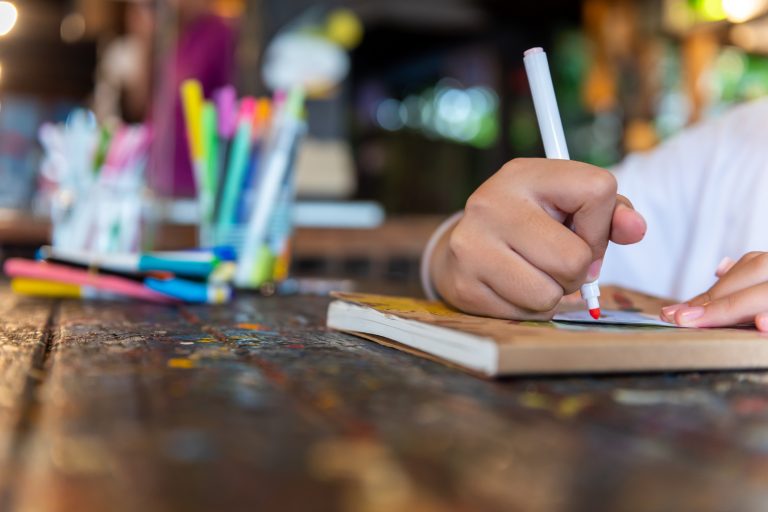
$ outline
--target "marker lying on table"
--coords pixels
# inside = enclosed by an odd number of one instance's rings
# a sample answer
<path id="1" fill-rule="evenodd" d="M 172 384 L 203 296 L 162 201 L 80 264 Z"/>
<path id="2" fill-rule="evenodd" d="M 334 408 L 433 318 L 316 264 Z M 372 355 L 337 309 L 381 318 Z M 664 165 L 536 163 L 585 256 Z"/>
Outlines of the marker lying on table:
<path id="1" fill-rule="evenodd" d="M 222 261 L 237 261 L 237 253 L 234 247 L 228 246 L 216 246 L 211 248 L 196 248 L 184 250 L 168 251 L 152 251 L 150 254 L 156 257 L 171 259 L 177 259 L 189 261 L 206 261 L 215 258 Z"/>
<path id="2" fill-rule="evenodd" d="M 47 280 L 22 277 L 16 277 L 11 279 L 11 289 L 15 294 L 51 298 L 73 298 L 84 299 L 117 300 L 125 297 L 115 293 L 97 289 L 92 287 Z"/>
<path id="3" fill-rule="evenodd" d="M 537 47 L 524 51 L 524 63 L 532 94 L 539 126 L 547 158 L 568 160 L 569 156 L 561 120 L 546 55 L 542 48 Z M 584 284 L 581 288 L 582 298 L 586 301 L 591 316 L 597 320 L 600 316 L 600 308 L 599 299 L 600 293 L 598 280 Z"/>
<path id="4" fill-rule="evenodd" d="M 39 254 L 38 261 L 43 261 L 60 265 L 64 265 L 83 270 L 87 270 L 92 273 L 106 275 L 115 276 L 143 283 L 146 278 L 151 277 L 159 279 L 169 279 L 174 277 L 174 274 L 169 272 L 161 272 L 155 271 L 146 273 L 138 272 L 113 270 L 104 268 L 91 266 L 54 257 L 49 257 Z"/>
<path id="5" fill-rule="evenodd" d="M 11 278 L 21 277 L 89 287 L 117 294 L 144 300 L 163 303 L 175 303 L 180 302 L 177 298 L 155 291 L 141 283 L 115 276 L 93 274 L 87 271 L 67 266 L 16 258 L 9 258 L 4 265 L 4 272 Z"/>
<path id="6" fill-rule="evenodd" d="M 219 264 L 219 259 L 215 257 L 202 257 L 193 252 L 191 258 L 182 258 L 179 254 L 169 257 L 150 254 L 98 254 L 86 251 L 65 250 L 44 246 L 38 252 L 39 259 L 53 258 L 63 262 L 68 262 L 75 265 L 100 268 L 120 272 L 170 272 L 181 276 L 200 277 L 208 277 Z"/>
<path id="7" fill-rule="evenodd" d="M 232 290 L 230 286 L 222 284 L 206 284 L 180 279 L 172 279 L 166 280 L 149 278 L 144 282 L 148 288 L 155 291 L 178 299 L 190 303 L 213 304 L 223 304 L 229 302 L 232 296 Z"/>

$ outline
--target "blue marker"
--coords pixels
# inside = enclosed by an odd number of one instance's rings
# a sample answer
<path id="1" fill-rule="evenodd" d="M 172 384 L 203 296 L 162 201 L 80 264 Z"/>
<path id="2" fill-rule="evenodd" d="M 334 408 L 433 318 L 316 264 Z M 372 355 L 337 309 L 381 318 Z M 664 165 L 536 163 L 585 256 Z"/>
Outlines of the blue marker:
<path id="1" fill-rule="evenodd" d="M 203 253 L 188 252 L 190 257 L 185 257 L 184 253 L 150 254 L 101 254 L 84 251 L 65 250 L 46 246 L 38 250 L 38 259 L 44 259 L 55 258 L 63 262 L 68 262 L 78 265 L 122 272 L 142 272 L 163 271 L 189 277 L 207 278 L 221 262 L 216 256 L 208 257 L 199 255 Z"/>
<path id="2" fill-rule="evenodd" d="M 232 290 L 230 286 L 219 284 L 206 284 L 180 279 L 171 279 L 165 280 L 153 278 L 149 278 L 145 280 L 145 285 L 152 290 L 159 292 L 189 303 L 214 304 L 222 304 L 230 301 L 232 294 Z"/>

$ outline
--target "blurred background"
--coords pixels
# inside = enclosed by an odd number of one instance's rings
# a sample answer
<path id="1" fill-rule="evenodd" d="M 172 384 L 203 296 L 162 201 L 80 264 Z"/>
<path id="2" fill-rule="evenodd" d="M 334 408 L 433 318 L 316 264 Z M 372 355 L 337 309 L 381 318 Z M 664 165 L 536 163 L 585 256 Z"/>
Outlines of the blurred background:
<path id="1" fill-rule="evenodd" d="M 539 0 L 533 3 L 492 0 L 356 0 L 330 2 L 296 0 L 0 0 L 0 241 L 5 255 L 42 242 L 48 230 L 40 194 L 38 126 L 45 121 L 62 121 L 73 106 L 90 106 L 101 120 L 152 121 L 157 137 L 148 176 L 154 196 L 171 201 L 170 224 L 185 224 L 184 199 L 195 193 L 184 172 L 185 151 L 173 146 L 179 129 L 178 83 L 191 75 L 201 79 L 207 91 L 232 81 L 243 94 L 267 95 L 281 79 L 281 63 L 293 61 L 302 69 L 316 68 L 344 79 L 311 91 L 307 118 L 309 129 L 299 157 L 295 274 L 415 281 L 418 255 L 429 233 L 445 215 L 460 209 L 470 192 L 512 157 L 543 155 L 522 59 L 524 49 L 542 45 L 548 53 L 572 158 L 607 167 L 619 161 L 627 152 L 647 150 L 697 120 L 718 114 L 731 104 L 768 95 L 768 0 Z M 344 50 L 340 53 L 280 38 L 294 27 L 326 34 Z M 169 246 L 191 243 L 182 228 L 160 238 Z M 332 213 L 318 222 L 317 201 Z"/>

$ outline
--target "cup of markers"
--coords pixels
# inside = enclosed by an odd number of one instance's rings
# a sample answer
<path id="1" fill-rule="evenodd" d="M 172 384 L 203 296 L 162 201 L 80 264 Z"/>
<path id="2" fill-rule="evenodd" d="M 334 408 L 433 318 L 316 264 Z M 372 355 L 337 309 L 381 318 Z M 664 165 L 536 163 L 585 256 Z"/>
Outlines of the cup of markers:
<path id="1" fill-rule="evenodd" d="M 195 80 L 187 80 L 181 86 L 187 139 L 194 171 L 200 215 L 199 222 L 199 239 L 202 246 L 233 246 L 237 255 L 234 283 L 240 288 L 259 289 L 278 283 L 288 276 L 292 231 L 292 207 L 295 198 L 294 171 L 297 150 L 305 130 L 304 113 L 304 93 L 299 89 L 276 93 L 273 98 L 238 97 L 234 88 L 230 86 L 214 91 L 210 100 L 205 99 L 201 84 Z"/>
<path id="2" fill-rule="evenodd" d="M 144 125 L 121 125 L 111 128 L 98 125 L 92 112 L 79 109 L 72 112 L 65 123 L 56 124 L 46 123 L 40 127 L 39 138 L 44 150 L 41 176 L 52 192 L 50 196 L 52 228 L 52 242 L 55 247 L 73 250 L 90 250 L 102 253 L 138 251 L 141 241 L 142 214 L 144 187 L 144 172 L 148 156 L 151 137 L 149 128 Z"/>

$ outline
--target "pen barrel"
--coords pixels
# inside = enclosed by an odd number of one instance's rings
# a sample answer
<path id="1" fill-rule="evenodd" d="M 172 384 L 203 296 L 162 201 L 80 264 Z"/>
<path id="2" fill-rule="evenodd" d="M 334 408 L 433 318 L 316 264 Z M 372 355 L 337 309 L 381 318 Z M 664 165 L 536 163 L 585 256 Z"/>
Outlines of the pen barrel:
<path id="1" fill-rule="evenodd" d="M 211 260 L 207 261 L 186 261 L 161 258 L 149 255 L 145 255 L 141 257 L 139 264 L 139 270 L 143 272 L 160 271 L 170 272 L 178 275 L 196 277 L 206 277 L 210 275 L 218 263 L 218 261 Z"/>
<path id="2" fill-rule="evenodd" d="M 524 63 L 530 86 L 537 118 L 545 151 L 546 157 L 552 159 L 570 159 L 555 94 L 546 54 L 542 49 L 537 51 L 529 50 L 524 57 Z"/>
<path id="3" fill-rule="evenodd" d="M 287 173 L 291 171 L 290 166 L 292 161 L 291 152 L 294 148 L 294 142 L 300 131 L 300 122 L 293 119 L 286 119 L 282 125 L 277 127 L 274 140 L 268 145 L 263 163 L 263 170 L 258 182 L 254 207 L 249 220 L 243 247 L 243 252 L 240 256 L 234 282 L 239 286 L 245 288 L 260 286 L 262 280 L 254 274 L 254 262 L 259 261 L 258 254 L 262 251 L 263 245 L 266 241 L 268 227 L 278 201 L 281 188 L 284 184 Z"/>

